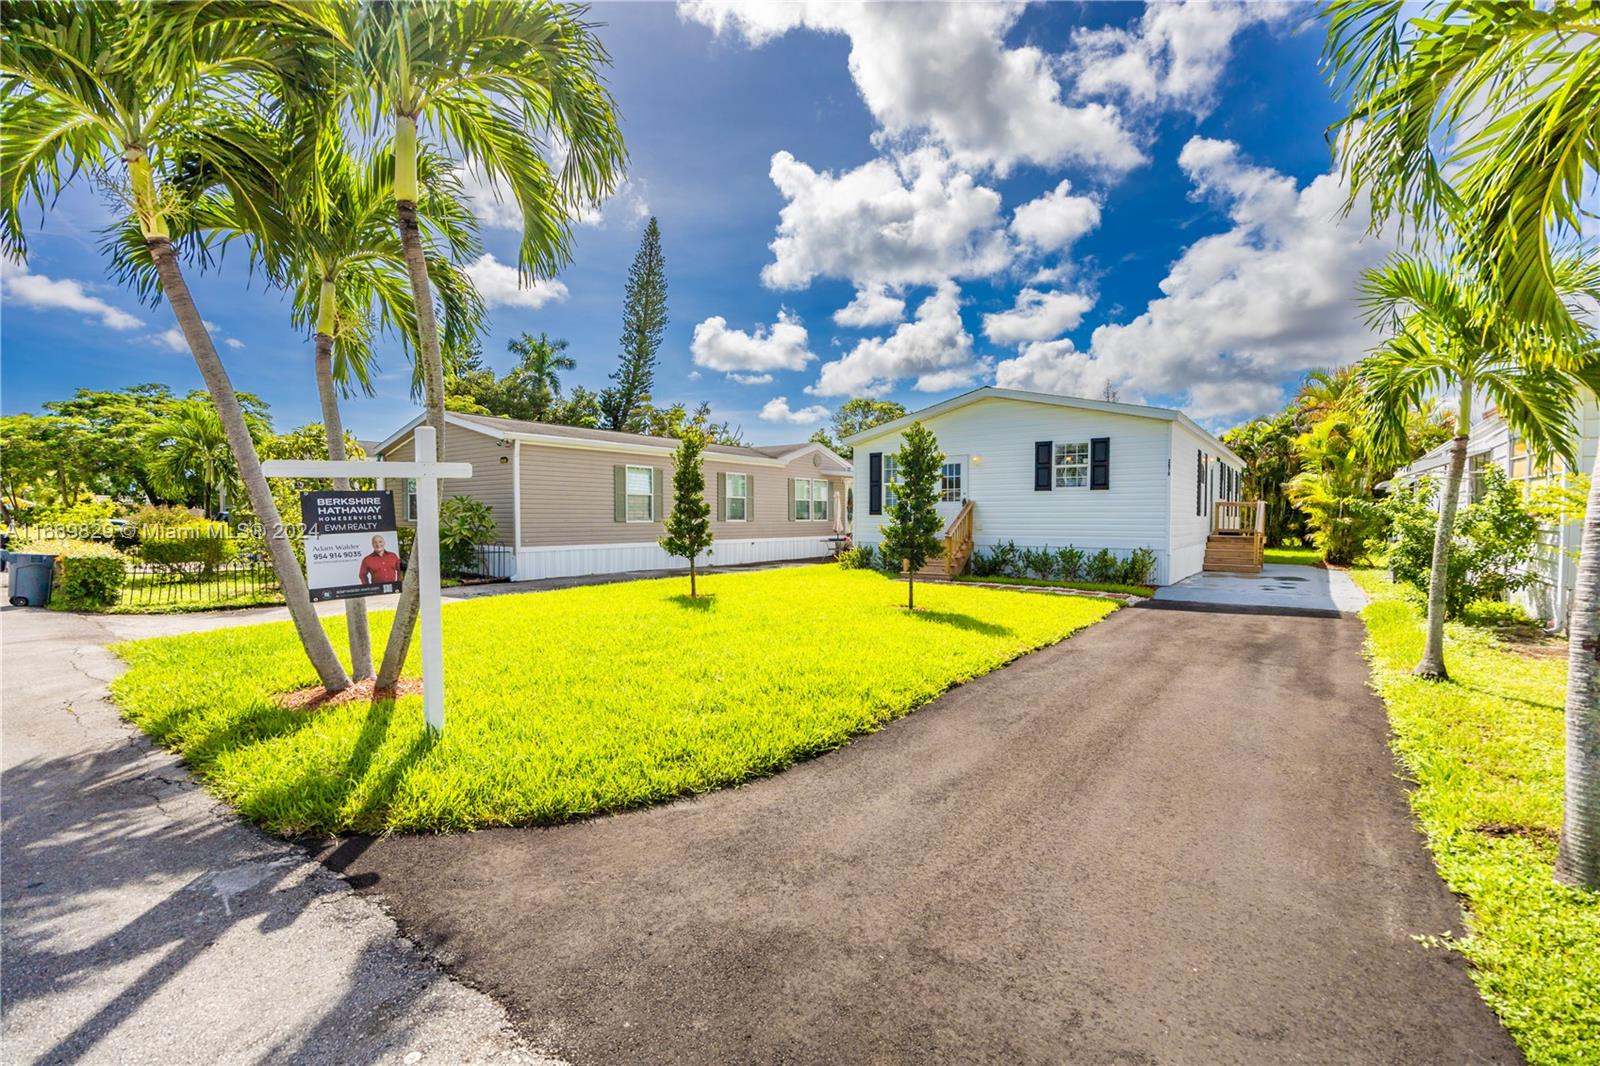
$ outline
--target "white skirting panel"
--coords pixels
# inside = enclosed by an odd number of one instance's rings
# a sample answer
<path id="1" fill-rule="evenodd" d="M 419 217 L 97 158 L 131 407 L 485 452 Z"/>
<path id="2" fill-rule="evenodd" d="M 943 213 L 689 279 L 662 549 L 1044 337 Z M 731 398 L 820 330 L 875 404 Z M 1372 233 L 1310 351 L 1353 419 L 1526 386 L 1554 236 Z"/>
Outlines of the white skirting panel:
<path id="1" fill-rule="evenodd" d="M 669 555 L 654 542 L 624 544 L 527 547 L 518 552 L 516 580 L 531 580 L 657 569 L 687 569 L 687 560 Z M 831 556 L 833 548 L 828 538 L 819 536 L 736 540 L 720 538 L 714 542 L 711 554 L 700 558 L 701 565 L 724 566 L 806 559 L 818 559 Z"/>

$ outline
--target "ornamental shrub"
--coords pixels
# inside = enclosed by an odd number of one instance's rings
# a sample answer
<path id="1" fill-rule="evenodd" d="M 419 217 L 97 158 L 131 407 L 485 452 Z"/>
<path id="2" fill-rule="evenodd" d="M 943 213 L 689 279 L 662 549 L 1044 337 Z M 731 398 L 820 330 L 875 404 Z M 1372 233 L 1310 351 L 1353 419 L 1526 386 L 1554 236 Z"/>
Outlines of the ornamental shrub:
<path id="1" fill-rule="evenodd" d="M 837 559 L 841 569 L 872 569 L 874 564 L 874 548 L 870 545 L 862 545 L 842 551 Z"/>
<path id="2" fill-rule="evenodd" d="M 498 529 L 494 521 L 491 506 L 473 496 L 451 496 L 440 504 L 439 543 L 441 572 L 456 575 L 472 571 L 476 563 L 476 547 L 492 543 L 498 538 Z"/>
<path id="3" fill-rule="evenodd" d="M 1122 561 L 1113 553 L 1107 549 L 1102 548 L 1087 560 L 1086 577 L 1088 581 L 1099 583 L 1117 583 L 1122 575 Z"/>
<path id="4" fill-rule="evenodd" d="M 1021 566 L 1026 573 L 1021 576 L 1032 575 L 1045 580 L 1051 580 L 1057 571 L 1057 554 L 1049 548 L 1027 548 L 1021 552 Z"/>
<path id="5" fill-rule="evenodd" d="M 1147 546 L 1133 550 L 1123 562 L 1120 583 L 1132 585 L 1148 585 L 1153 577 L 1157 561 L 1156 553 Z"/>
<path id="6" fill-rule="evenodd" d="M 221 565 L 237 556 L 239 547 L 226 523 L 191 518 L 188 523 L 167 527 L 142 527 L 138 549 L 139 558 L 153 566 L 172 573 L 187 572 L 197 566 L 202 575 L 211 576 Z"/>
<path id="7" fill-rule="evenodd" d="M 57 604 L 68 609 L 91 611 L 105 610 L 115 606 L 126 578 L 126 560 L 122 555 L 103 543 L 78 542 L 58 556 L 55 580 Z"/>
<path id="8" fill-rule="evenodd" d="M 976 551 L 971 560 L 971 571 L 976 576 L 1021 576 L 1022 554 L 1013 541 L 993 546 L 986 551 Z"/>
<path id="9" fill-rule="evenodd" d="M 1085 552 L 1070 545 L 1060 549 L 1057 553 L 1057 568 L 1063 580 L 1072 581 L 1081 580 L 1085 569 L 1086 561 Z"/>

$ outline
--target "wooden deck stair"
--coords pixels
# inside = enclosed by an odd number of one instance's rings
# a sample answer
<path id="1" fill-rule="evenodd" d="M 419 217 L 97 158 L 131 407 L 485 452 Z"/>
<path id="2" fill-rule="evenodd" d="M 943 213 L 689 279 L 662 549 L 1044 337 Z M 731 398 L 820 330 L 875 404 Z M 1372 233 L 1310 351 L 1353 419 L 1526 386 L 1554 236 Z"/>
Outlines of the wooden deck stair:
<path id="1" fill-rule="evenodd" d="M 963 572 L 973 552 L 974 502 L 968 499 L 943 533 L 943 552 L 929 560 L 916 574 L 919 579 L 930 580 L 945 580 L 955 577 Z M 902 563 L 902 573 L 906 572 L 906 567 Z"/>
<path id="2" fill-rule="evenodd" d="M 1264 552 L 1264 501 L 1214 501 L 1212 531 L 1208 534 L 1202 570 L 1216 572 L 1256 574 L 1261 572 Z"/>

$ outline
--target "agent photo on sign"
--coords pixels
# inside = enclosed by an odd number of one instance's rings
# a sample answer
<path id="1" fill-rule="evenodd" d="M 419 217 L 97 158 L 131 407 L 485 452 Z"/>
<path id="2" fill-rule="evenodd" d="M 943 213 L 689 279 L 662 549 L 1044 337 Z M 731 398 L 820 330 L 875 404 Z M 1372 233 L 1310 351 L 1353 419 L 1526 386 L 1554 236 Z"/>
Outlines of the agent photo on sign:
<path id="1" fill-rule="evenodd" d="M 401 558 L 395 553 L 387 550 L 385 538 L 380 534 L 376 534 L 371 539 L 372 552 L 362 558 L 359 569 L 359 580 L 362 585 L 384 585 L 396 583 L 400 580 Z"/>

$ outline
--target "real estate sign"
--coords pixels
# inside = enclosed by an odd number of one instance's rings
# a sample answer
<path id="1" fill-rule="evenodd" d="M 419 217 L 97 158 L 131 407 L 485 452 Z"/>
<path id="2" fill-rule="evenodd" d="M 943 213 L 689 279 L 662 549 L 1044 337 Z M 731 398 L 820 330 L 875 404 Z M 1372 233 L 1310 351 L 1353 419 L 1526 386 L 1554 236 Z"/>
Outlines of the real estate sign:
<path id="1" fill-rule="evenodd" d="M 402 561 L 400 556 L 393 496 L 390 491 L 317 491 L 301 493 L 301 501 L 307 580 L 312 600 L 322 601 L 395 592 L 400 590 Z"/>

